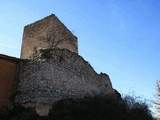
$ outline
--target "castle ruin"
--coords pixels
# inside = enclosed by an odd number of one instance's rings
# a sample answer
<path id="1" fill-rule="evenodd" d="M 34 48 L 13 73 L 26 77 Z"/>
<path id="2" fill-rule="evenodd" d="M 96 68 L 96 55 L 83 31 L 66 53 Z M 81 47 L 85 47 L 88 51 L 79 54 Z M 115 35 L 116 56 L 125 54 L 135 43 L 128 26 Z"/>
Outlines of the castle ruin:
<path id="1" fill-rule="evenodd" d="M 39 115 L 46 115 L 50 109 L 51 105 L 60 100 L 70 98 L 82 98 L 88 96 L 97 96 L 114 95 L 114 90 L 108 75 L 104 73 L 97 74 L 89 63 L 82 58 L 78 53 L 78 48 L 77 37 L 72 34 L 56 16 L 52 14 L 49 16 L 32 24 L 25 26 L 24 30 L 21 54 L 21 58 L 15 58 L 3 55 L 0 55 L 0 109 L 5 108 L 13 102 L 16 104 L 20 104 L 26 107 L 30 107 L 35 108 Z"/>

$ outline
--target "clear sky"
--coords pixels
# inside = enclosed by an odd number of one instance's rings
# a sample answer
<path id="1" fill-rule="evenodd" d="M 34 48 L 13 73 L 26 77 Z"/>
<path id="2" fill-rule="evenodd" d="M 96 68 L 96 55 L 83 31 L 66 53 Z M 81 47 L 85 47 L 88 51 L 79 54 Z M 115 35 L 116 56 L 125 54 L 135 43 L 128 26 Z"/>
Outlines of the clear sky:
<path id="1" fill-rule="evenodd" d="M 79 41 L 79 51 L 82 56 L 92 65 L 97 72 L 103 72 L 108 73 L 110 77 L 114 88 L 125 94 L 130 94 L 134 93 L 134 95 L 143 97 L 149 99 L 154 98 L 155 90 L 155 84 L 156 80 L 160 79 L 160 17 L 160 0 L 29 0 L 0 0 L 0 53 L 9 55 L 19 57 L 20 53 L 22 38 L 23 30 L 23 26 L 33 22 L 51 14 L 52 13 L 56 14 L 65 25 L 78 37 Z"/>

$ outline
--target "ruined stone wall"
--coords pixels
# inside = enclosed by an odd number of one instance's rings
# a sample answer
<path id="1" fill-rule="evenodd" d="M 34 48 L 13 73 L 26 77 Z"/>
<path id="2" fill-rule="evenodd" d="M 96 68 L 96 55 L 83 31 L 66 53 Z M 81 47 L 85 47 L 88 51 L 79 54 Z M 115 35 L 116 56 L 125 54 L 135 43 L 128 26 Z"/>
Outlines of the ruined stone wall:
<path id="1" fill-rule="evenodd" d="M 14 90 L 13 91 L 14 87 L 14 84 L 16 80 L 17 71 L 17 67 L 18 61 L 12 58 L 12 60 L 10 57 L 2 55 L 0 55 L 0 111 L 3 110 L 4 110 L 9 106 L 12 94 Z"/>
<path id="2" fill-rule="evenodd" d="M 47 17 L 32 24 L 26 26 L 24 29 L 23 37 L 21 54 L 21 58 L 26 59 L 32 58 L 32 55 L 35 50 L 46 48 L 64 48 L 70 50 L 70 51 L 78 53 L 77 40 L 77 39 L 65 26 L 55 15 L 51 15 Z"/>
<path id="3" fill-rule="evenodd" d="M 15 101 L 17 103 L 25 104 L 30 103 L 28 104 L 34 103 L 34 105 L 39 104 L 51 104 L 59 100 L 67 98 L 78 98 L 86 96 L 105 95 L 111 94 L 114 92 L 113 91 L 110 79 L 109 79 L 108 75 L 104 74 L 97 74 L 91 66 L 82 57 L 77 54 L 65 49 L 55 49 L 51 50 L 47 49 L 48 50 L 41 50 L 40 53 L 36 54 L 33 59 L 34 60 L 25 60 L 21 61 L 20 68 L 20 74 L 19 79 L 20 81 L 18 87 L 17 95 Z"/>

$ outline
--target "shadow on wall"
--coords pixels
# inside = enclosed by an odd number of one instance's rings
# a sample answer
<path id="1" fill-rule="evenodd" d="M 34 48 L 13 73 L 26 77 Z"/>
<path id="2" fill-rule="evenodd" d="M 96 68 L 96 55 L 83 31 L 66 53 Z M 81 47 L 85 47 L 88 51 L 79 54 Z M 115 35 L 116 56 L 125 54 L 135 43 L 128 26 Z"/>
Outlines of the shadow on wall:
<path id="1" fill-rule="evenodd" d="M 0 54 L 0 111 L 3 110 L 7 109 L 7 108 L 9 105 L 11 101 L 10 100 L 11 97 L 14 91 L 15 90 L 13 90 L 15 86 L 14 85 L 16 81 L 17 73 L 17 67 L 19 60 L 19 59 Z"/>

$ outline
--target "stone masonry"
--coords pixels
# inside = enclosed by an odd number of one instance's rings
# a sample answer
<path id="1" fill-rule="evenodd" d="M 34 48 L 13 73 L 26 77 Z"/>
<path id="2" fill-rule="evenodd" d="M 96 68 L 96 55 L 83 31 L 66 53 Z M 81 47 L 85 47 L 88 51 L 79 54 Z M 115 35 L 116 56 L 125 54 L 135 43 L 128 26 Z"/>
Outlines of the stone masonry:
<path id="1" fill-rule="evenodd" d="M 18 89 L 17 93 L 16 102 L 22 104 L 30 105 L 33 107 L 38 107 L 37 104 L 40 105 L 44 105 L 44 104 L 49 106 L 55 102 L 59 100 L 65 99 L 68 98 L 82 98 L 86 96 L 99 96 L 113 94 L 114 91 L 113 91 L 111 83 L 108 75 L 101 73 L 102 74 L 97 74 L 94 70 L 81 56 L 66 49 L 60 49 L 56 48 L 58 49 L 49 49 L 41 50 L 36 57 L 36 54 L 32 60 L 25 60 L 21 61 L 20 66 L 20 74 L 19 78 L 20 80 Z"/>

